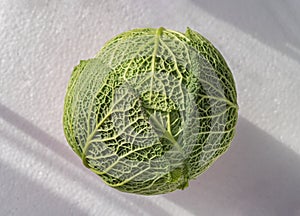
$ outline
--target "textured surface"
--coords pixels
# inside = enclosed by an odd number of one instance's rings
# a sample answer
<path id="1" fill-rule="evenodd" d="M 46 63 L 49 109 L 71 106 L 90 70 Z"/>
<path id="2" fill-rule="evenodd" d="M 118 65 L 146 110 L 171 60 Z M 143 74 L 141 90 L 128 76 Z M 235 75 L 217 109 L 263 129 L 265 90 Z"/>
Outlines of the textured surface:
<path id="1" fill-rule="evenodd" d="M 162 194 L 187 187 L 189 180 L 194 179 L 205 170 L 223 153 L 227 150 L 234 134 L 238 110 L 235 85 L 231 72 L 223 58 L 212 44 L 195 31 L 188 29 L 185 34 L 162 28 L 155 29 L 151 28 L 131 30 L 121 34 L 110 40 L 93 59 L 82 61 L 73 71 L 66 95 L 63 122 L 67 140 L 73 149 L 83 161 L 84 165 L 98 175 L 109 185 L 119 190 L 126 192 L 151 195 L 156 194 Z"/>
<path id="2" fill-rule="evenodd" d="M 0 185 L 1 215 L 80 215 L 133 215 L 199 215 L 199 211 L 205 215 L 251 215 L 260 216 L 289 215 L 296 216 L 300 214 L 300 175 L 299 171 L 300 157 L 299 133 L 300 129 L 299 95 L 300 83 L 300 53 L 299 28 L 300 18 L 297 10 L 300 6 L 298 0 L 281 1 L 265 0 L 241 1 L 237 0 L 221 1 L 216 0 L 166 1 L 92 1 L 76 0 L 72 1 L 40 0 L 25 1 L 19 0 L 2 0 L 0 4 L 0 76 Z M 63 135 L 62 116 L 64 95 L 73 66 L 79 63 L 79 59 L 87 59 L 92 56 L 114 35 L 132 28 L 162 26 L 182 32 L 188 26 L 206 36 L 221 51 L 233 72 L 237 85 L 240 118 L 237 127 L 237 135 L 229 151 L 196 181 L 192 182 L 188 189 L 167 195 L 143 198 L 130 195 L 125 195 L 102 184 L 97 176 L 85 169 L 80 161 L 67 144 Z"/>

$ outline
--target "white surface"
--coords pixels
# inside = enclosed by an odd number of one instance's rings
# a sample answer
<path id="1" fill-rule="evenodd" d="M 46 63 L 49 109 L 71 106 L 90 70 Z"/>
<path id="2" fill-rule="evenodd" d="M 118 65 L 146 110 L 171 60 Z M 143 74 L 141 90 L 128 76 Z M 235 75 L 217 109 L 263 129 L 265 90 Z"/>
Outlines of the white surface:
<path id="1" fill-rule="evenodd" d="M 32 1 L 4 0 L 0 2 L 0 59 L 1 63 L 0 82 L 0 215 L 238 215 L 272 216 L 286 215 L 295 216 L 300 215 L 300 146 L 299 139 L 300 123 L 299 100 L 300 78 L 300 16 L 298 12 L 300 4 L 297 0 L 283 1 L 241 1 L 237 0 L 221 1 L 214 0 L 166 1 L 133 1 L 36 0 Z M 189 188 L 166 195 L 149 197 L 137 196 L 119 192 L 104 185 L 98 177 L 83 167 L 79 159 L 68 146 L 64 138 L 62 126 L 62 117 L 64 94 L 72 69 L 80 60 L 92 57 L 107 40 L 119 33 L 136 27 L 158 27 L 160 26 L 182 31 L 188 26 L 202 33 L 218 47 L 228 62 L 234 74 L 237 84 L 240 109 L 240 116 L 235 139 L 229 151 L 224 155 L 205 173 L 191 183 Z"/>

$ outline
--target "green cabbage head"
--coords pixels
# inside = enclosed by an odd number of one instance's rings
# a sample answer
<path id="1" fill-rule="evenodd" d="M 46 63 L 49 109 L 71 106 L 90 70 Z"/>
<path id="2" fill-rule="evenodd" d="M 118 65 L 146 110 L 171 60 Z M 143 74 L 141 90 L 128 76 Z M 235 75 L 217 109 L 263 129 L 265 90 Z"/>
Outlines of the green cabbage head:
<path id="1" fill-rule="evenodd" d="M 82 160 L 84 165 L 101 177 L 104 182 L 110 186 L 124 192 L 148 195 L 168 193 L 177 189 L 183 189 L 187 187 L 190 179 L 194 179 L 208 168 L 221 154 L 225 152 L 234 136 L 238 113 L 237 96 L 233 77 L 223 57 L 211 43 L 198 33 L 189 28 L 183 33 L 163 28 L 144 28 L 124 32 L 107 42 L 94 58 L 82 61 L 75 67 L 69 82 L 65 99 L 63 122 L 66 139 L 72 148 Z"/>

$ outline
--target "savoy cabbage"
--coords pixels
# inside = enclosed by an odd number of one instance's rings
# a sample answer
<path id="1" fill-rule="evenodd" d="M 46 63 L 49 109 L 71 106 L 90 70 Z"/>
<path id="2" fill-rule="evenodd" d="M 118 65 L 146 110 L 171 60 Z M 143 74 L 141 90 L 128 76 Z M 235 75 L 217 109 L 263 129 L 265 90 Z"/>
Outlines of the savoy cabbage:
<path id="1" fill-rule="evenodd" d="M 120 34 L 108 42 L 94 58 L 82 61 L 75 67 L 68 85 L 65 101 L 63 122 L 65 135 L 69 144 L 82 160 L 84 165 L 102 178 L 105 183 L 121 191 L 147 195 L 166 193 L 187 187 L 189 180 L 195 178 L 209 167 L 228 147 L 234 135 L 238 112 L 237 98 L 234 79 L 224 59 L 215 47 L 206 39 L 196 32 L 188 28 L 185 34 L 167 29 L 161 28 L 157 29 L 146 28 L 136 29 Z"/>

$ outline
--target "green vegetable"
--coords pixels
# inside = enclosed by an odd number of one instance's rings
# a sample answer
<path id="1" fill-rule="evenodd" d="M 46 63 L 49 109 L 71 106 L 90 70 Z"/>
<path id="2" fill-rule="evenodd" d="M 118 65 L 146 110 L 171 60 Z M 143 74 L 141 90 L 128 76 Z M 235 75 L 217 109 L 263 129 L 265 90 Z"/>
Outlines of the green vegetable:
<path id="1" fill-rule="evenodd" d="M 224 59 L 214 46 L 206 39 L 196 32 L 188 28 L 185 34 L 162 28 L 156 29 L 136 29 L 120 34 L 108 42 L 93 59 L 82 61 L 73 71 L 68 87 L 65 100 L 63 123 L 66 137 L 69 144 L 82 160 L 84 165 L 102 178 L 105 183 L 121 191 L 146 195 L 161 194 L 187 187 L 189 180 L 195 178 L 209 167 L 221 154 L 225 152 L 234 136 L 238 113 L 237 97 L 233 77 Z"/>

